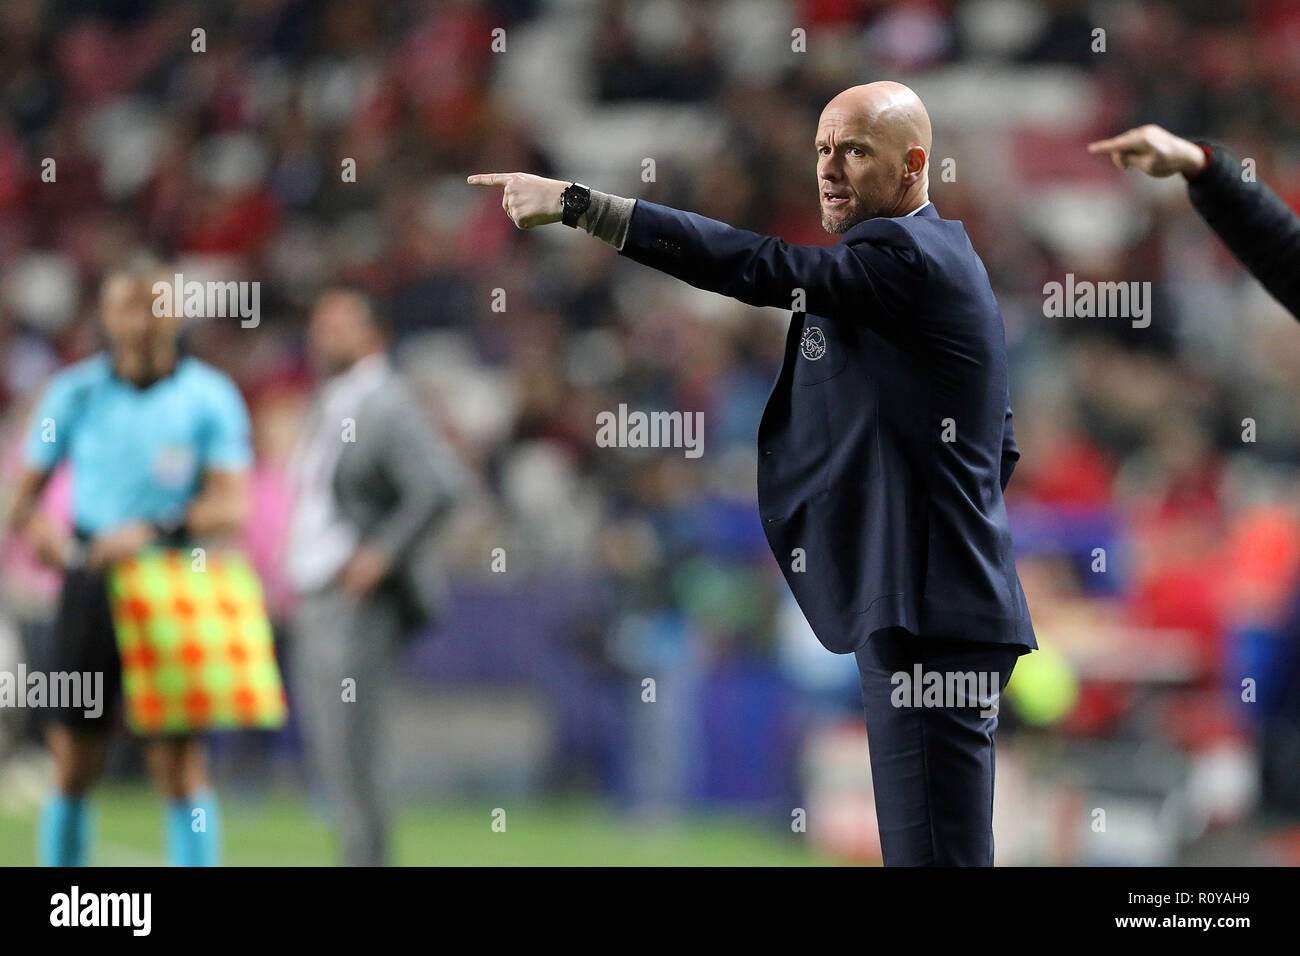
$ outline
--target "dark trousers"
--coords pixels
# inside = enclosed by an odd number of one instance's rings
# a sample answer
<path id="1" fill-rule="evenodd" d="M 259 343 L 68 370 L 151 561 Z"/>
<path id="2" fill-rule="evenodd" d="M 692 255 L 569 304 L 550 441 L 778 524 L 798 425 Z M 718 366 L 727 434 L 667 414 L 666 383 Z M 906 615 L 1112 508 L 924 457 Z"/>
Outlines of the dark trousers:
<path id="1" fill-rule="evenodd" d="M 993 866 L 992 814 L 994 779 L 994 734 L 999 722 L 995 710 L 1023 646 L 923 638 L 897 628 L 878 631 L 856 655 L 860 674 L 883 859 L 885 866 Z M 944 693 L 935 695 L 931 674 L 941 675 Z M 918 683 L 922 689 L 919 701 L 913 689 Z M 922 680 L 916 681 L 918 663 Z"/>

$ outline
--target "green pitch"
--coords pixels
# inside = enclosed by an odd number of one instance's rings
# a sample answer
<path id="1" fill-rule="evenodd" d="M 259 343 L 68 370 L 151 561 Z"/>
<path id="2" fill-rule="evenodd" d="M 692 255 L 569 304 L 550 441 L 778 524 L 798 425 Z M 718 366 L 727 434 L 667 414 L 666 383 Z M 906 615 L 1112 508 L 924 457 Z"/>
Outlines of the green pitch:
<path id="1" fill-rule="evenodd" d="M 806 834 L 781 833 L 780 822 L 695 816 L 672 822 L 654 822 L 621 816 L 592 802 L 506 806 L 506 832 L 493 832 L 491 811 L 500 804 L 485 802 L 479 805 L 411 806 L 399 813 L 394 844 L 399 865 L 634 865 L 641 866 L 674 865 L 789 866 L 833 863 L 808 848 Z M 331 865 L 335 862 L 331 834 L 316 812 L 301 800 L 286 796 L 244 802 L 228 794 L 223 797 L 224 851 L 226 865 Z M 97 791 L 98 840 L 94 863 L 102 865 L 164 865 L 160 800 L 146 787 L 114 786 Z M 33 865 L 35 810 L 0 810 L 0 866 Z"/>

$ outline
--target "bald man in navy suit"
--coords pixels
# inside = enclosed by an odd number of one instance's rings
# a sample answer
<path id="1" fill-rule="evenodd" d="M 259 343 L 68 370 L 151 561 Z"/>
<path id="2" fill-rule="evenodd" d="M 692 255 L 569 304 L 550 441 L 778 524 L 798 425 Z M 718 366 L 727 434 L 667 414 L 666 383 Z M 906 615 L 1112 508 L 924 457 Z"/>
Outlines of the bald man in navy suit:
<path id="1" fill-rule="evenodd" d="M 997 702 L 1019 655 L 1037 647 L 1017 570 L 1003 494 L 1019 455 L 1013 432 L 1003 320 L 983 266 L 960 222 L 943 219 L 927 197 L 931 124 L 919 97 L 901 83 L 877 82 L 845 90 L 823 109 L 814 141 L 822 225 L 841 240 L 830 247 L 802 247 L 654 203 L 603 194 L 585 186 L 518 173 L 471 175 L 470 184 L 503 187 L 503 208 L 520 229 L 561 221 L 609 242 L 623 255 L 692 284 L 753 305 L 793 309 L 782 364 L 759 427 L 758 496 L 761 519 L 774 556 L 820 642 L 834 653 L 855 653 L 860 673 L 883 857 L 885 865 L 993 865 L 992 813 Z"/>

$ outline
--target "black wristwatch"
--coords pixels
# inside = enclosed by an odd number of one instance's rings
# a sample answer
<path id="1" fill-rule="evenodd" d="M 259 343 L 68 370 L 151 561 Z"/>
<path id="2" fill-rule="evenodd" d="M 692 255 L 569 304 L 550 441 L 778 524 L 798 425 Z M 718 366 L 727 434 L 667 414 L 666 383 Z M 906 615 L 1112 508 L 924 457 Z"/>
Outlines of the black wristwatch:
<path id="1" fill-rule="evenodd" d="M 566 187 L 561 196 L 562 220 L 564 225 L 576 228 L 580 218 L 590 205 L 590 189 L 582 184 L 575 182 Z"/>

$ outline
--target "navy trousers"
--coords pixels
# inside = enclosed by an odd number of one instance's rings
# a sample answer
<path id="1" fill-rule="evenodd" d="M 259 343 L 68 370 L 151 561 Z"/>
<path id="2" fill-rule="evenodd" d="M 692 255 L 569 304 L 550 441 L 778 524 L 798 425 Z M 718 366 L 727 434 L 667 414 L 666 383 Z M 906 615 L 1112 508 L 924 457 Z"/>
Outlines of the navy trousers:
<path id="1" fill-rule="evenodd" d="M 1024 646 L 923 638 L 896 627 L 876 632 L 856 657 L 860 674 L 884 866 L 993 866 L 992 818 L 994 783 L 994 734 L 999 722 L 994 712 L 1019 655 L 1027 650 Z M 917 696 L 916 686 L 933 688 L 940 679 L 945 693 Z"/>

